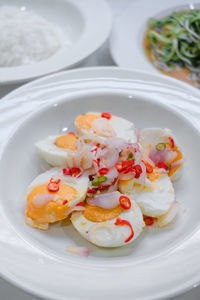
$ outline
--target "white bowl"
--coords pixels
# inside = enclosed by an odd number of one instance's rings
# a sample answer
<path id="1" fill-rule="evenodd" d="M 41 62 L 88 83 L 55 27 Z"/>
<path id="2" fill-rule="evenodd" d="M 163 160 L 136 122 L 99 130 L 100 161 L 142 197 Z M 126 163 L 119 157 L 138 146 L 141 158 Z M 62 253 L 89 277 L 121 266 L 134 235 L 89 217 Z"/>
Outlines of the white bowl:
<path id="1" fill-rule="evenodd" d="M 54 55 L 45 60 L 32 64 L 14 67 L 0 67 L 0 85 L 17 83 L 30 80 L 34 78 L 38 77 L 64 69 L 69 68 L 79 63 L 99 48 L 105 41 L 108 37 L 110 32 L 112 20 L 110 10 L 107 3 L 103 0 L 86 0 L 82 1 L 76 0 L 47 0 L 49 1 L 41 0 L 10 0 L 8 5 L 12 5 L 25 9 L 29 12 L 32 11 L 50 22 L 62 30 L 69 41 L 69 45 L 65 45 Z M 7 5 L 4 0 L 0 0 L 0 6 Z"/>
<path id="2" fill-rule="evenodd" d="M 64 81 L 64 78 L 69 78 L 69 73 L 58 74 L 28 85 L 13 93 L 8 101 L 2 101 L 11 106 L 16 97 L 20 97 L 21 89 L 21 101 L 30 100 L 29 109 L 32 101 L 46 97 L 41 93 L 51 88 L 50 92 L 52 96 L 51 103 L 42 108 L 37 107 L 32 115 L 29 115 L 10 137 L 7 144 L 4 148 L 0 164 L 0 273 L 15 284 L 22 287 L 30 292 L 48 299 L 140 299 L 159 299 L 174 295 L 190 288 L 200 280 L 199 271 L 200 260 L 199 253 L 200 244 L 199 217 L 199 191 L 197 181 L 200 167 L 199 156 L 200 129 L 195 127 L 190 120 L 171 106 L 161 103 L 165 99 L 188 98 L 187 92 L 171 87 L 143 81 L 119 79 L 110 77 L 103 79 L 103 74 L 112 74 L 111 70 L 101 69 L 95 84 L 93 79 Z M 25 196 L 27 186 L 31 181 L 41 170 L 41 162 L 37 155 L 34 144 L 38 140 L 50 134 L 55 134 L 61 132 L 62 128 L 70 126 L 76 116 L 81 113 L 92 110 L 97 111 L 107 111 L 134 121 L 138 127 L 158 126 L 171 128 L 178 139 L 186 157 L 185 170 L 182 177 L 175 186 L 177 200 L 180 204 L 180 210 L 178 220 L 171 226 L 162 230 L 147 230 L 140 236 L 136 242 L 120 249 L 106 249 L 98 248 L 83 240 L 68 222 L 51 226 L 50 230 L 46 232 L 36 230 L 24 224 Z M 86 259 L 71 255 L 65 251 L 66 246 L 74 244 L 90 247 L 91 255 Z M 13 112 L 20 115 L 22 110 L 17 108 L 9 113 L 15 122 L 17 117 Z M 64 90 L 67 81 L 69 85 L 68 93 Z M 120 78 L 120 73 L 125 75 L 125 71 L 116 71 Z M 71 71 L 71 78 L 75 75 L 77 71 Z M 138 78 L 144 77 L 144 73 L 138 74 Z M 72 87 L 77 91 L 72 92 Z M 155 100 L 156 96 L 160 101 Z"/>

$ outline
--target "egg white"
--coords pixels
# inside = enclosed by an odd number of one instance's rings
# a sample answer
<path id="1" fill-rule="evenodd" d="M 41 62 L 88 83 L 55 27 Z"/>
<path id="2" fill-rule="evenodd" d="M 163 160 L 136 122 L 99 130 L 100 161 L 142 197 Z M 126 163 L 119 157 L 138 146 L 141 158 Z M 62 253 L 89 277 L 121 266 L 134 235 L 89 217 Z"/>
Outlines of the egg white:
<path id="1" fill-rule="evenodd" d="M 170 129 L 166 128 L 162 129 L 163 128 L 146 128 L 141 131 L 139 135 L 139 143 L 142 148 L 143 153 L 148 156 L 152 145 L 154 145 L 158 143 L 168 143 L 169 141 L 169 137 L 172 137 L 175 143 L 178 147 L 181 152 L 182 152 L 176 138 Z M 183 168 L 183 165 L 181 165 L 171 177 L 171 179 L 173 182 L 175 181 L 181 176 Z"/>
<path id="2" fill-rule="evenodd" d="M 171 205 L 175 200 L 175 195 L 173 186 L 171 181 L 167 174 L 160 174 L 158 178 L 154 182 L 150 182 L 147 178 L 144 187 L 139 186 L 135 185 L 135 181 L 134 179 L 126 181 L 119 181 L 119 188 L 120 192 L 133 195 L 133 197 L 140 207 L 143 214 L 147 216 L 158 217 L 162 215 L 168 211 Z"/>
<path id="3" fill-rule="evenodd" d="M 134 143 L 137 142 L 137 137 L 135 131 L 135 127 L 133 123 L 123 118 L 113 115 L 112 115 L 111 119 L 108 120 L 117 137 L 122 138 L 127 141 L 130 142 Z M 88 131 L 82 128 L 78 127 L 76 121 L 75 122 L 75 126 L 78 133 L 81 136 L 89 133 L 92 134 L 97 135 L 91 128 L 89 132 Z M 89 112 L 85 114 L 88 114 L 101 115 L 101 113 L 93 112 Z"/>
<path id="4" fill-rule="evenodd" d="M 62 174 L 62 169 L 58 168 L 53 168 L 41 174 L 34 179 L 29 186 L 27 191 L 27 195 L 35 188 L 40 185 L 47 184 L 48 184 L 51 178 L 57 179 L 61 179 L 60 184 L 70 186 L 74 188 L 77 192 L 77 194 L 75 198 L 70 200 L 67 204 L 65 213 L 67 218 L 69 214 L 78 203 L 85 200 L 89 182 L 88 177 L 84 176 L 83 176 L 79 178 L 73 178 L 70 176 L 66 176 Z M 46 223 L 42 222 L 38 219 L 34 220 L 29 216 L 29 218 L 26 214 L 25 219 L 26 224 L 32 227 L 39 229 L 47 230 L 48 228 L 48 222 Z M 47 216 L 51 223 L 56 222 L 57 218 L 55 217 L 55 213 L 53 208 L 52 207 L 52 211 L 49 211 L 49 215 Z M 56 192 L 54 194 L 54 201 L 57 201 L 59 198 Z M 57 204 L 60 205 L 60 203 Z"/>
<path id="5" fill-rule="evenodd" d="M 57 179 L 61 179 L 60 184 L 67 185 L 73 187 L 78 193 L 77 197 L 67 203 L 70 208 L 75 206 L 77 204 L 85 199 L 88 187 L 89 181 L 88 177 L 86 176 L 82 176 L 78 178 L 72 177 L 68 175 L 64 175 L 62 169 L 60 168 L 53 168 L 36 177 L 31 183 L 28 188 L 27 194 L 28 194 L 36 187 L 40 185 L 47 184 L 48 184 L 51 178 Z"/>
<path id="6" fill-rule="evenodd" d="M 139 135 L 139 143 L 141 146 L 143 151 L 147 156 L 152 146 L 152 145 L 163 142 L 164 143 L 168 143 L 169 141 L 169 137 L 172 137 L 176 143 L 176 141 L 175 138 L 171 130 L 166 128 L 146 128 L 142 130 L 141 131 Z"/>
<path id="7" fill-rule="evenodd" d="M 86 239 L 90 242 L 98 246 L 103 247 L 116 247 L 123 246 L 127 244 L 131 243 L 139 236 L 143 229 L 145 225 L 144 223 L 142 214 L 140 209 L 136 202 L 132 198 L 132 205 L 131 209 L 123 211 L 119 216 L 121 219 L 129 221 L 132 227 L 134 232 L 134 236 L 129 242 L 125 242 L 126 238 L 128 238 L 131 232 L 129 226 L 116 226 L 115 223 L 117 218 L 103 222 L 93 222 L 85 218 L 83 212 L 76 212 L 72 213 L 71 220 L 73 225 L 80 234 Z"/>
<path id="8" fill-rule="evenodd" d="M 54 136 L 50 136 L 43 140 L 39 141 L 36 143 L 36 147 L 41 158 L 45 160 L 49 165 L 56 167 L 67 166 L 67 162 L 69 158 L 73 156 L 73 151 L 69 150 L 71 149 L 66 149 L 58 147 L 57 147 L 55 143 L 57 138 L 60 136 L 58 135 Z"/>

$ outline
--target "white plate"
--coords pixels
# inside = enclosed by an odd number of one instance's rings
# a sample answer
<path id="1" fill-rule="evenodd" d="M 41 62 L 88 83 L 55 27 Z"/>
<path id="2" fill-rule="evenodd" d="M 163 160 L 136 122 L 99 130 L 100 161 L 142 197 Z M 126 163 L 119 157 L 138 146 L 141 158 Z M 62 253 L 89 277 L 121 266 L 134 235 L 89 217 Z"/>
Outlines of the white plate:
<path id="1" fill-rule="evenodd" d="M 38 63 L 15 67 L 10 67 L 0 68 L 0 84 L 11 84 L 30 80 L 34 78 L 46 75 L 64 69 L 69 68 L 79 63 L 99 48 L 105 41 L 108 37 L 110 32 L 112 22 L 111 13 L 107 3 L 103 0 L 47 0 L 49 1 L 41 0 L 10 0 L 8 5 L 14 5 L 20 8 L 26 8 L 27 11 L 33 11 L 38 15 L 42 17 L 58 27 L 63 31 L 69 41 L 69 45 L 63 46 L 56 54 L 49 58 Z M 0 6 L 7 4 L 4 0 L 0 0 Z"/>
<path id="2" fill-rule="evenodd" d="M 150 18 L 159 18 L 168 15 L 174 11 L 178 10 L 199 8 L 199 4 L 197 4 L 197 1 L 181 0 L 169 0 L 165 1 L 155 0 L 148 1 L 144 0 L 134 1 L 127 8 L 117 19 L 114 23 L 110 40 L 110 50 L 113 58 L 117 65 L 124 68 L 132 68 L 150 72 L 156 74 L 160 73 L 152 64 L 147 58 L 145 52 L 144 53 L 143 41 L 145 33 L 148 27 L 148 23 Z"/>
<path id="3" fill-rule="evenodd" d="M 196 90 L 174 80 L 138 72 L 133 72 L 111 68 L 80 70 L 65 72 L 42 79 L 23 87 L 9 95 L 1 103 L 0 113 L 4 115 L 0 122 L 4 142 L 8 138 L 7 134 L 21 122 L 27 114 L 33 111 L 9 139 L 3 151 L 0 166 L 0 270 L 1 274 L 15 284 L 30 292 L 50 299 L 159 299 L 177 294 L 190 288 L 199 281 L 200 260 L 199 253 L 200 245 L 198 188 L 196 181 L 199 170 L 199 125 L 198 120 L 200 113 Z M 100 110 L 107 110 L 134 120 L 138 126 L 167 126 L 173 129 L 181 144 L 187 159 L 186 164 L 187 170 L 176 186 L 177 199 L 181 204 L 180 215 L 174 227 L 157 232 L 143 233 L 137 243 L 121 249 L 108 250 L 97 248 L 85 241 L 68 225 L 61 227 L 57 224 L 47 232 L 38 231 L 28 227 L 24 224 L 25 192 L 27 184 L 40 171 L 39 162 L 33 145 L 35 141 L 46 135 L 59 132 L 62 127 L 67 127 L 77 114 L 91 109 Z M 91 250 L 91 255 L 87 260 L 66 253 L 65 249 L 68 244 L 88 245 Z M 181 86 L 186 86 L 186 91 L 181 90 Z M 191 121 L 196 124 L 196 128 L 192 125 Z M 178 99 L 176 106 L 172 104 Z"/>

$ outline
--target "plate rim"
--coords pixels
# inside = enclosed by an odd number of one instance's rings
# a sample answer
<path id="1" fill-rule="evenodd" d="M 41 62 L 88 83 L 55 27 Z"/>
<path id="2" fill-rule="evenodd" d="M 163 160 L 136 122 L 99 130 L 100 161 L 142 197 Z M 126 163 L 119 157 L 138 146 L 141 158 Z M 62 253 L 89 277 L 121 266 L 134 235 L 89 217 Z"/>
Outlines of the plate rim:
<path id="1" fill-rule="evenodd" d="M 35 84 L 37 85 L 39 81 L 43 80 L 41 79 L 40 79 L 36 82 L 27 84 L 27 85 L 22 87 L 18 89 L 17 90 L 17 91 L 22 90 Z M 15 131 L 16 131 L 24 124 L 19 124 L 16 129 L 12 133 L 8 140 L 9 143 L 9 141 L 11 136 L 14 135 Z M 29 115 L 28 116 L 27 118 L 23 119 L 23 121 L 22 123 L 26 122 L 26 121 L 31 115 L 35 115 L 37 113 L 35 112 L 34 112 Z M 53 104 L 48 104 L 41 108 L 40 107 L 40 111 L 44 109 L 48 109 L 46 108 L 50 106 Z M 31 290 L 31 293 L 38 296 L 38 294 L 41 298 L 41 294 L 36 293 L 35 291 Z M 16 91 L 15 91 L 3 98 L 6 98 L 13 95 Z M 19 285 L 14 282 L 14 285 L 18 286 L 21 290 L 22 289 L 22 285 Z M 23 289 L 29 293 L 30 293 L 30 288 L 28 289 L 23 287 Z M 60 74 L 56 74 L 56 75 L 50 75 L 50 77 L 54 77 L 57 75 L 60 76 Z M 178 294 L 185 292 L 182 290 L 178 292 L 176 293 Z M 196 92 L 196 90 L 195 88 L 191 88 L 193 89 L 191 90 Z M 185 118 L 188 119 L 184 116 L 179 112 L 177 112 Z M 76 72 L 79 70 L 74 70 L 70 72 Z M 191 289 L 191 287 L 189 287 L 184 291 Z M 162 298 L 163 298 L 167 299 L 166 298 L 165 294 Z M 139 72 L 141 73 L 145 73 L 146 75 L 146 72 Z M 7 277 L 4 278 L 9 281 Z M 10 282 L 13 284 L 13 283 L 12 279 Z M 6 147 L 7 143 L 3 146 Z M 51 299 L 57 299 L 55 298 L 48 298 Z M 162 103 L 161 103 L 162 105 L 167 106 Z M 46 296 L 42 295 L 42 298 Z M 119 71 L 120 74 L 120 69 L 118 69 Z M 190 120 L 186 120 L 189 121 L 190 123 Z M 3 278 L 5 277 L 3 276 L 2 276 Z M 154 299 L 156 299 L 155 296 Z M 92 68 L 87 68 L 90 69 Z M 175 108 L 174 110 L 176 111 Z M 97 67 L 96 69 L 98 69 Z M 69 73 L 68 71 L 67 73 Z M 158 77 L 160 77 L 159 75 Z M 174 81 L 173 79 L 172 81 Z M 61 102 L 63 102 L 62 100 Z M 174 293 L 173 295 L 175 295 Z M 151 299 L 150 297 L 149 299 Z M 161 299 L 160 297 L 159 299 Z M 132 73 L 132 70 L 131 71 Z"/>

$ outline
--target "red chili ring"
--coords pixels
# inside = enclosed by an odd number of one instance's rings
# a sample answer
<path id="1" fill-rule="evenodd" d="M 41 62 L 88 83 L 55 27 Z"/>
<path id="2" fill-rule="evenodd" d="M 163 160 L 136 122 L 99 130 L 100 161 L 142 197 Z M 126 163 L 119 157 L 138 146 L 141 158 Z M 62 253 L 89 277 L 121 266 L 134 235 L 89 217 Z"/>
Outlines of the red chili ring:
<path id="1" fill-rule="evenodd" d="M 100 170 L 98 171 L 100 175 L 106 175 L 109 171 L 109 169 L 107 168 L 100 168 L 102 169 L 98 169 Z"/>
<path id="2" fill-rule="evenodd" d="M 168 138 L 171 143 L 171 147 L 174 148 L 175 145 L 174 140 L 172 137 L 168 137 Z"/>
<path id="3" fill-rule="evenodd" d="M 152 226 L 154 223 L 154 218 L 149 216 L 143 216 L 144 221 L 146 226 Z"/>
<path id="4" fill-rule="evenodd" d="M 129 221 L 125 220 L 122 220 L 119 216 L 116 220 L 115 225 L 118 226 L 128 226 L 130 228 L 131 232 L 131 233 L 128 238 L 124 240 L 125 243 L 129 242 L 133 237 L 134 236 L 134 232 L 132 226 Z"/>
<path id="5" fill-rule="evenodd" d="M 133 165 L 133 170 L 135 173 L 135 178 L 139 178 L 142 172 L 142 167 L 139 165 L 135 165 L 134 167 Z"/>
<path id="6" fill-rule="evenodd" d="M 131 207 L 131 203 L 130 199 L 126 196 L 120 196 L 119 201 L 120 204 L 122 208 L 126 209 L 130 209 Z"/>
<path id="7" fill-rule="evenodd" d="M 151 173 L 153 172 L 153 168 L 152 165 L 147 162 L 143 160 L 141 161 L 145 164 L 146 168 L 146 172 L 150 174 Z"/>
<path id="8" fill-rule="evenodd" d="M 111 117 L 112 117 L 110 113 L 106 112 L 103 112 L 101 115 L 102 118 L 111 119 Z"/>
<path id="9" fill-rule="evenodd" d="M 54 180 L 56 179 L 52 178 L 50 179 L 50 183 L 58 183 L 56 184 L 60 183 L 61 179 Z"/>
<path id="10" fill-rule="evenodd" d="M 158 162 L 157 165 L 158 168 L 162 168 L 166 170 L 167 172 L 169 170 L 168 166 L 163 162 Z"/>
<path id="11" fill-rule="evenodd" d="M 55 192 L 59 191 L 59 187 L 58 183 L 50 182 L 48 185 L 48 190 L 51 192 Z"/>

